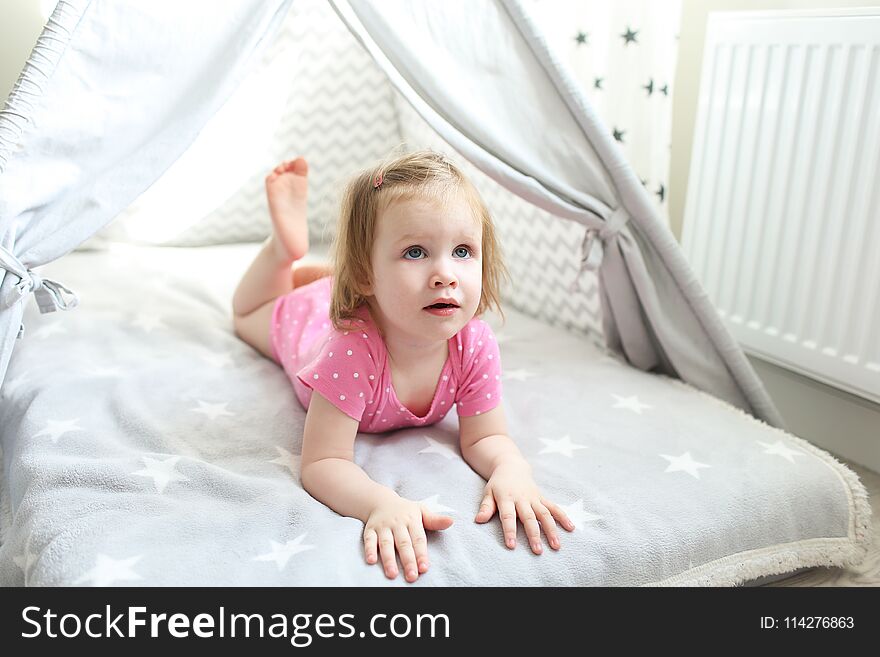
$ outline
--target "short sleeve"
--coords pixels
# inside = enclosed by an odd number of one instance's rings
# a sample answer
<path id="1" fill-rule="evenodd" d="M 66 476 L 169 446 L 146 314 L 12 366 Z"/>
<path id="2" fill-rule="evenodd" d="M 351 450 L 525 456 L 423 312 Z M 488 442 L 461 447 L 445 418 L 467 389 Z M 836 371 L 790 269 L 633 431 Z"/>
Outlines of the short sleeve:
<path id="1" fill-rule="evenodd" d="M 462 343 L 462 378 L 459 385 L 456 401 L 458 416 L 472 416 L 490 411 L 500 403 L 502 395 L 501 370 L 501 361 L 499 348 L 493 332 L 486 322 L 478 320 L 463 328 Z"/>
<path id="2" fill-rule="evenodd" d="M 379 382 L 375 357 L 369 338 L 365 340 L 366 333 L 357 330 L 343 332 L 333 331 L 313 360 L 301 368 L 297 373 L 298 380 L 307 387 L 318 392 L 347 415 L 360 422 L 363 416 L 367 403 L 373 400 L 374 391 Z"/>

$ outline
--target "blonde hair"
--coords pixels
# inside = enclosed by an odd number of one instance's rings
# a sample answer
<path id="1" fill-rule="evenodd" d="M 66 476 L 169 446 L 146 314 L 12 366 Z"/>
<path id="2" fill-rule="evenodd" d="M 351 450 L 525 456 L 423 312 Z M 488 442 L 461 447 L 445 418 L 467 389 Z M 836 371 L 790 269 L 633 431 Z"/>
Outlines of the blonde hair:
<path id="1" fill-rule="evenodd" d="M 500 303 L 500 286 L 502 277 L 510 282 L 510 275 L 504 264 L 491 216 L 475 187 L 456 166 L 443 155 L 428 149 L 397 156 L 389 156 L 372 168 L 361 170 L 350 180 L 343 193 L 332 257 L 333 282 L 329 314 L 333 327 L 338 330 L 351 329 L 358 316 L 356 312 L 368 299 L 362 293 L 361 282 L 372 280 L 372 248 L 376 232 L 378 216 L 394 202 L 401 200 L 430 199 L 445 205 L 457 194 L 461 194 L 473 211 L 482 228 L 482 297 L 474 315 L 479 316 L 492 307 L 505 319 Z M 374 186 L 380 175 L 382 184 Z"/>

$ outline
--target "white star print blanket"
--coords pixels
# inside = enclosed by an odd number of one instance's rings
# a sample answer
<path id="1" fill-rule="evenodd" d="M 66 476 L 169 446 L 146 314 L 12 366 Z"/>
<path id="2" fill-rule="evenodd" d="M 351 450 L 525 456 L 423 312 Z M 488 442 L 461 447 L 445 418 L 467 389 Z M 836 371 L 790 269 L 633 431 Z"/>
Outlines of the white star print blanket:
<path id="1" fill-rule="evenodd" d="M 40 316 L 32 303 L 25 312 L 26 334 L 14 354 L 0 397 L 0 541 L 0 585 L 322 585 L 409 586 L 400 577 L 392 581 L 363 559 L 360 521 L 340 516 L 304 492 L 297 476 L 304 415 L 282 370 L 232 334 L 231 292 L 260 245 L 247 244 L 189 249 L 123 246 L 112 252 L 75 252 L 41 270 L 80 294 L 78 309 Z M 535 479 L 547 496 L 565 507 L 577 530 L 561 533 L 562 550 L 531 554 L 519 525 L 517 549 L 505 549 L 497 516 L 487 525 L 473 522 L 485 483 L 459 456 L 456 418 L 451 414 L 439 425 L 357 437 L 354 459 L 377 481 L 455 518 L 450 530 L 429 533 L 430 571 L 413 585 L 733 585 L 817 565 L 858 563 L 868 544 L 870 514 L 865 491 L 855 474 L 823 451 L 677 381 L 637 371 L 608 356 L 583 337 L 551 327 L 509 308 L 507 325 L 487 316 L 499 339 L 504 369 L 504 404 L 513 438 L 534 467 Z"/>

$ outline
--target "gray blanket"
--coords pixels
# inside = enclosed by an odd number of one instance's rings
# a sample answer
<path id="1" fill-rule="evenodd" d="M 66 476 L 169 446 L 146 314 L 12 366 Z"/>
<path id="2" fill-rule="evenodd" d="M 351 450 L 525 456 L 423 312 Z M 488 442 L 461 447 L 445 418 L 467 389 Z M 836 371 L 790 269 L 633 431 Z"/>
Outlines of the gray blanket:
<path id="1" fill-rule="evenodd" d="M 633 370 L 582 336 L 550 327 L 508 308 L 506 326 L 494 315 L 486 317 L 499 339 L 504 371 L 504 404 L 512 436 L 534 468 L 536 480 L 546 496 L 564 506 L 577 526 L 572 534 L 560 529 L 562 550 L 532 554 L 519 524 L 516 550 L 504 548 L 498 515 L 487 525 L 474 522 L 485 481 L 460 458 L 455 414 L 434 426 L 357 437 L 354 459 L 373 479 L 455 518 L 451 529 L 429 533 L 430 571 L 413 584 L 386 579 L 380 567 L 363 561 L 362 522 L 336 514 L 301 489 L 298 462 L 305 414 L 282 370 L 232 334 L 231 294 L 258 244 L 186 249 L 122 246 L 111 252 L 75 252 L 39 271 L 78 292 L 81 306 L 70 312 L 39 315 L 34 304 L 25 313 L 26 334 L 14 354 L 0 397 L 0 542 L 0 585 L 306 585 L 425 586 L 444 585 L 527 586 L 687 584 L 730 585 L 813 566 L 857 564 L 867 547 L 870 516 L 865 490 L 854 473 L 823 451 L 673 379 Z"/>

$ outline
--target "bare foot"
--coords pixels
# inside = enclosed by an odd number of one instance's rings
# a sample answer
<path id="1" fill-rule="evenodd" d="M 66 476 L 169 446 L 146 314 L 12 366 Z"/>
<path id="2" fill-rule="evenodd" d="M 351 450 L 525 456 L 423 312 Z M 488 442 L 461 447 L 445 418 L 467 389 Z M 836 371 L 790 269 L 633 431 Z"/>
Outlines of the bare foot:
<path id="1" fill-rule="evenodd" d="M 279 258 L 287 260 L 299 260 L 307 253 L 309 245 L 307 219 L 308 164 L 302 156 L 293 160 L 282 162 L 266 177 L 265 183 L 269 209 L 273 226 L 272 244 Z"/>

